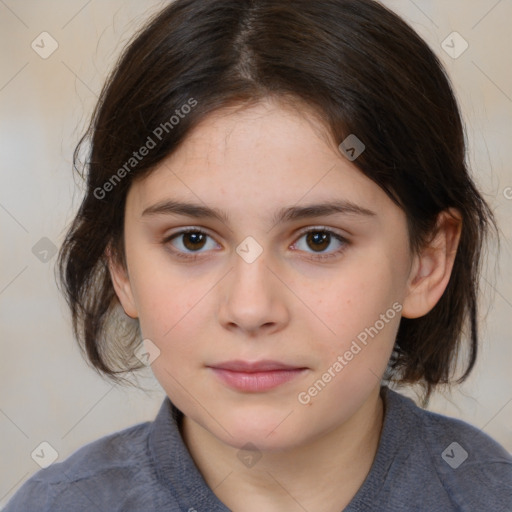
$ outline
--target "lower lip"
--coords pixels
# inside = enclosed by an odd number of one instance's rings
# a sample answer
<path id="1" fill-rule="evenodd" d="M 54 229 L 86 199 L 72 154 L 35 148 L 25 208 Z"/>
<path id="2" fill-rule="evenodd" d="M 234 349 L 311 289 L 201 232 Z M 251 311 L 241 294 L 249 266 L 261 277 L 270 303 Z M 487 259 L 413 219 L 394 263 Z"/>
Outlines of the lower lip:
<path id="1" fill-rule="evenodd" d="M 226 384 L 231 387 L 240 391 L 253 392 L 260 392 L 272 389 L 292 380 L 306 371 L 305 368 L 285 370 L 279 370 L 256 372 L 242 372 L 216 368 L 211 368 L 216 375 Z"/>

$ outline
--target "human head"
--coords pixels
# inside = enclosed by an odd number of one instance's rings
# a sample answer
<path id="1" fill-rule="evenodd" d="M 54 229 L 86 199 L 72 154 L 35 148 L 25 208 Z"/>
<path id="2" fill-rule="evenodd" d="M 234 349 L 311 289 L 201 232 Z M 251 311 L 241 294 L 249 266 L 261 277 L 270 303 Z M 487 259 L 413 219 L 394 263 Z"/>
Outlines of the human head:
<path id="1" fill-rule="evenodd" d="M 411 251 L 417 251 L 430 239 L 440 212 L 455 207 L 463 223 L 457 255 L 446 291 L 432 310 L 419 318 L 401 318 L 389 375 L 399 382 L 421 383 L 429 393 L 435 385 L 449 380 L 456 354 L 462 343 L 463 326 L 468 325 L 469 353 L 464 378 L 474 365 L 477 348 L 477 285 L 480 251 L 486 228 L 493 218 L 471 180 L 466 167 L 463 125 L 449 81 L 435 55 L 410 27 L 388 9 L 371 0 L 274 1 L 252 0 L 177 0 L 155 16 L 126 49 L 104 87 L 87 135 L 92 145 L 87 161 L 87 193 L 61 250 L 59 261 L 63 286 L 72 311 L 74 330 L 94 367 L 114 378 L 128 369 L 140 366 L 132 354 L 141 340 L 137 322 L 122 315 L 108 269 L 107 248 L 114 259 L 125 265 L 123 232 L 125 201 L 132 184 L 149 176 L 159 164 L 172 154 L 203 119 L 225 107 L 247 108 L 272 97 L 321 118 L 335 146 L 352 133 L 364 142 L 365 150 L 353 163 L 362 173 L 378 185 L 406 214 Z M 132 152 L 155 144 L 140 161 Z"/>

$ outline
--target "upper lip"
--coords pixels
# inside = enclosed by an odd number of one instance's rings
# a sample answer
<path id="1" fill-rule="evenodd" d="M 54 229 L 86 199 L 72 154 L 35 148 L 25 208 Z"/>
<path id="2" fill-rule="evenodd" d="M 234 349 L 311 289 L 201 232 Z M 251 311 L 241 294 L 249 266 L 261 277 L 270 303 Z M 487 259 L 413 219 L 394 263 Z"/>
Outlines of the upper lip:
<path id="1" fill-rule="evenodd" d="M 211 368 L 222 369 L 231 371 L 251 373 L 268 371 L 283 370 L 293 370 L 302 369 L 303 367 L 288 365 L 277 361 L 267 360 L 256 361 L 252 362 L 240 360 L 233 360 L 215 364 L 209 365 Z"/>

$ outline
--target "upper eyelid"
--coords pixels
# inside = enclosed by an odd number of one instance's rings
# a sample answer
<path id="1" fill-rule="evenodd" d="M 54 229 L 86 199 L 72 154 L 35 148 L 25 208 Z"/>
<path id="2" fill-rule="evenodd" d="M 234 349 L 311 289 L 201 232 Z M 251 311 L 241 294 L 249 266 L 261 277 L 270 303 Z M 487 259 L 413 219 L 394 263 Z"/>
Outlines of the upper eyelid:
<path id="1" fill-rule="evenodd" d="M 349 235 L 345 231 L 346 235 L 342 234 L 342 230 L 334 228 L 333 228 L 326 226 L 318 225 L 316 226 L 312 226 L 305 228 L 301 228 L 298 232 L 299 235 L 312 231 L 323 231 L 335 234 L 343 238 L 345 238 Z"/>
<path id="2" fill-rule="evenodd" d="M 314 230 L 321 231 L 331 232 L 340 236 L 349 236 L 349 233 L 346 231 L 338 228 L 334 228 L 324 225 L 314 225 L 298 229 L 296 234 L 300 235 Z M 170 237 L 189 232 L 200 232 L 212 237 L 215 238 L 215 236 L 211 234 L 209 229 L 204 227 L 196 226 L 191 225 L 191 226 L 182 227 L 177 229 L 176 231 L 165 236 L 165 238 L 170 238 Z"/>

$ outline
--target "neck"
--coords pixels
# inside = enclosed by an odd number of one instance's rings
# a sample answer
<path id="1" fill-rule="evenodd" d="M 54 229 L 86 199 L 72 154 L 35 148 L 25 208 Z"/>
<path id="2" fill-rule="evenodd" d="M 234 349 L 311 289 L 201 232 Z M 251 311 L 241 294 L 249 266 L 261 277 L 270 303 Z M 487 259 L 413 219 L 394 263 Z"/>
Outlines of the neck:
<path id="1" fill-rule="evenodd" d="M 353 416 L 348 421 L 322 436 L 306 444 L 291 449 L 261 453 L 262 457 L 254 466 L 245 468 L 237 458 L 238 449 L 223 443 L 196 422 L 185 416 L 181 428 L 183 439 L 196 465 L 208 485 L 222 502 L 234 512 L 273 511 L 287 512 L 309 510 L 325 512 L 340 511 L 352 500 L 368 474 L 378 448 L 384 415 L 384 408 L 379 386 Z"/>

